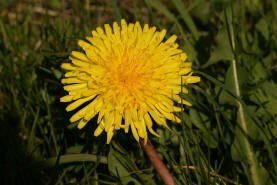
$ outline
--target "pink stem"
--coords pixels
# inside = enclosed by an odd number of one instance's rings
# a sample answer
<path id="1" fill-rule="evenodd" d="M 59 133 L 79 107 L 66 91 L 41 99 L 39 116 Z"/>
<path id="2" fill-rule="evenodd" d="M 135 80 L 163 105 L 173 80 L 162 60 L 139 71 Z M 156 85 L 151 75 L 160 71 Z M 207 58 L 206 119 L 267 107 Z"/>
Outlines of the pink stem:
<path id="1" fill-rule="evenodd" d="M 161 160 L 159 156 L 151 143 L 148 138 L 148 140 L 146 144 L 145 145 L 143 139 L 140 139 L 140 144 L 143 148 L 147 155 L 151 161 L 153 165 L 156 170 L 160 175 L 165 184 L 166 185 L 176 185 L 176 184 L 172 176 L 169 172 L 167 168 L 163 162 Z"/>

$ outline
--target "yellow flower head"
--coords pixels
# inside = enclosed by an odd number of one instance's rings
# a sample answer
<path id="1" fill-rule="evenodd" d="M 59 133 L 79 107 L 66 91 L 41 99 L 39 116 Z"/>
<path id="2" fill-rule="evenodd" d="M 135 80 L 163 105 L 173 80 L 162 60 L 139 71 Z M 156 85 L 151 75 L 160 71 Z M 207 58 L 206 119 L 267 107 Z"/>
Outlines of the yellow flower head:
<path id="1" fill-rule="evenodd" d="M 99 135 L 104 131 L 107 132 L 107 143 L 111 143 L 110 142 L 115 130 L 124 129 L 127 134 L 130 127 L 134 137 L 138 142 L 140 137 L 147 141 L 147 130 L 154 135 L 159 136 L 152 128 L 153 120 L 158 124 L 167 127 L 166 119 L 178 122 L 181 120 L 172 113 L 182 110 L 174 105 L 174 101 L 181 104 L 180 92 L 187 93 L 186 84 L 199 82 L 200 78 L 192 75 L 190 62 L 185 62 L 187 55 L 182 50 L 178 49 L 178 44 L 175 43 L 177 37 L 174 35 L 164 42 L 163 41 L 167 30 L 158 32 L 154 26 L 150 28 L 146 23 L 142 29 L 139 22 L 127 24 L 125 20 L 121 20 L 121 28 L 115 21 L 112 27 L 105 23 L 104 30 L 99 27 L 92 31 L 92 37 L 85 38 L 91 43 L 80 40 L 78 43 L 86 53 L 73 51 L 69 57 L 72 63 L 66 63 L 62 64 L 62 68 L 68 71 L 62 81 L 64 88 L 69 94 L 60 99 L 61 102 L 73 102 L 66 107 L 66 111 L 72 111 L 86 102 L 88 103 L 70 118 L 70 122 L 74 122 L 79 121 L 78 128 L 81 129 L 86 125 L 88 121 L 98 114 L 98 126 L 94 133 L 95 137 Z M 183 100 L 182 103 L 189 105 L 191 104 Z"/>

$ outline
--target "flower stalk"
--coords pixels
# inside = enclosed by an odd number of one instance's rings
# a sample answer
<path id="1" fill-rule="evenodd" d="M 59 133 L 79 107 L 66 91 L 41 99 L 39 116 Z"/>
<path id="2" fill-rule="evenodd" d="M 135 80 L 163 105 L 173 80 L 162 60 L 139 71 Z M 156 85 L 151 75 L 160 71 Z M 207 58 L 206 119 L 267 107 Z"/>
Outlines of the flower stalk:
<path id="1" fill-rule="evenodd" d="M 154 167 L 157 171 L 162 179 L 165 185 L 176 185 L 176 184 L 172 176 L 169 172 L 169 171 L 165 165 L 162 161 L 151 143 L 148 138 L 146 145 L 143 139 L 140 139 L 140 144 L 149 158 L 152 163 Z"/>

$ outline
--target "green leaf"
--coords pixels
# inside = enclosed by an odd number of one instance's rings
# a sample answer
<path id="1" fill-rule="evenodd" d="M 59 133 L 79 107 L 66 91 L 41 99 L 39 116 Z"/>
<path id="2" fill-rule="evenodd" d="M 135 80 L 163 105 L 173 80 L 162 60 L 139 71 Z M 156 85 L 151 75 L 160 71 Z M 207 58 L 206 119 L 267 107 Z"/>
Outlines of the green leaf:
<path id="1" fill-rule="evenodd" d="M 262 88 L 262 89 L 257 90 L 256 94 L 259 99 L 259 100 L 263 105 L 267 112 L 268 111 L 271 115 L 275 115 L 276 117 L 277 111 L 277 94 L 276 96 L 277 89 L 277 85 L 275 82 L 271 81 L 267 81 L 263 83 Z M 275 121 L 277 120 L 275 116 Z"/>
<path id="2" fill-rule="evenodd" d="M 110 150 L 108 156 L 108 168 L 110 172 L 111 173 L 115 176 L 119 177 L 122 184 L 134 183 L 136 185 L 142 185 L 138 180 L 132 177 L 129 173 L 129 172 L 137 170 L 134 163 L 127 155 L 128 154 L 123 154 L 120 152 L 115 150 L 111 143 L 110 148 Z"/>
<path id="3" fill-rule="evenodd" d="M 212 148 L 216 148 L 218 145 L 218 132 L 215 128 L 212 132 L 204 132 L 203 135 L 203 140 L 208 147 Z"/>
<path id="4" fill-rule="evenodd" d="M 190 108 L 189 112 L 191 121 L 195 126 L 201 130 L 202 136 L 204 138 L 202 138 L 206 145 L 211 148 L 216 148 L 218 144 L 218 135 L 217 130 L 213 130 L 213 131 L 210 130 L 211 124 L 209 117 L 207 116 L 203 113 L 198 110 L 194 109 L 195 108 Z"/>
<path id="5" fill-rule="evenodd" d="M 233 80 L 234 82 L 234 75 L 233 71 L 232 66 L 230 66 L 227 71 L 224 84 L 224 88 L 228 89 L 230 92 L 235 93 L 235 86 Z M 229 92 L 226 92 L 226 90 L 224 90 L 220 93 L 219 98 L 219 103 L 222 104 L 226 104 L 237 105 L 236 100 L 231 96 Z M 238 73 L 237 71 L 238 76 L 238 80 L 240 88 L 241 90 L 243 86 L 247 81 L 248 75 L 244 68 L 238 67 L 237 66 Z M 243 91 L 240 93 L 245 94 L 247 93 Z"/>
<path id="6" fill-rule="evenodd" d="M 261 139 L 259 129 L 257 126 L 248 114 L 245 111 L 245 120 L 248 132 L 248 137 L 249 137 L 254 141 L 262 140 Z M 247 106 L 247 108 L 249 111 L 253 111 L 253 113 L 256 109 L 256 106 L 249 106 L 251 105 Z M 241 119 L 237 119 L 237 121 L 241 126 L 240 120 Z"/>
<path id="7" fill-rule="evenodd" d="M 208 22 L 210 19 L 210 14 L 211 8 L 206 8 L 209 7 L 210 7 L 210 3 L 208 1 L 202 0 L 197 0 L 190 2 L 193 3 L 194 1 L 194 5 L 191 9 L 191 11 L 190 11 L 193 16 L 196 17 L 201 20 L 204 24 L 208 23 Z"/>
<path id="8" fill-rule="evenodd" d="M 235 133 L 237 134 L 235 134 L 236 136 L 232 145 L 231 146 L 231 155 L 233 160 L 236 161 L 243 161 L 247 160 L 247 158 L 244 152 L 244 147 L 245 149 L 244 144 L 243 137 L 244 137 L 241 132 L 239 128 L 236 128 Z"/>
<path id="9" fill-rule="evenodd" d="M 261 33 L 263 37 L 267 40 L 269 39 L 269 30 L 268 25 L 265 19 L 261 18 L 263 19 L 261 19 L 257 22 L 255 26 L 257 30 Z"/>
<path id="10" fill-rule="evenodd" d="M 190 118 L 193 124 L 202 131 L 205 132 L 207 132 L 207 129 L 211 127 L 210 126 L 211 122 L 210 123 L 209 117 L 197 110 L 193 108 L 189 108 Z"/>
<path id="11" fill-rule="evenodd" d="M 243 140 L 245 136 L 243 134 L 240 129 L 237 128 L 235 134 L 236 136 L 234 142 L 231 147 L 231 155 L 233 160 L 235 161 L 239 161 L 243 163 L 248 164 L 249 163 L 249 159 L 247 157 L 246 153 L 250 151 L 246 151 L 246 146 L 243 144 L 245 143 Z M 262 185 L 269 185 L 273 184 L 266 169 L 262 166 L 262 164 L 258 162 L 257 157 L 254 157 L 254 164 L 252 164 L 253 167 L 256 172 L 256 176 L 259 176 L 259 183 Z M 249 174 L 252 176 L 255 174 Z M 248 180 L 252 181 L 251 179 Z"/>
<path id="12" fill-rule="evenodd" d="M 59 70 L 53 68 L 52 71 L 56 78 L 59 80 L 62 78 L 62 72 Z"/>
<path id="13" fill-rule="evenodd" d="M 76 146 L 75 146 L 67 148 L 66 153 L 69 154 L 77 154 L 81 153 L 82 149 L 83 151 L 84 145 L 78 145 Z"/>
<path id="14" fill-rule="evenodd" d="M 216 38 L 216 40 L 218 44 L 217 46 L 211 54 L 211 56 L 207 62 L 207 63 L 202 66 L 204 68 L 205 68 L 218 62 L 222 60 L 232 60 L 234 56 L 229 41 L 227 32 L 226 27 L 223 27 L 219 32 Z"/>

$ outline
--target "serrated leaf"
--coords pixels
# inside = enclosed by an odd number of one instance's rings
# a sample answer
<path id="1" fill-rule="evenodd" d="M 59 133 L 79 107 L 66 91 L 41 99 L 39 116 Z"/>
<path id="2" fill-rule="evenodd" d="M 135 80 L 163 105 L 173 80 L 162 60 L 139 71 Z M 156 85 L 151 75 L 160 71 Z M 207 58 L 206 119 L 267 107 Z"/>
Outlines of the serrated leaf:
<path id="1" fill-rule="evenodd" d="M 201 66 L 204 68 L 205 68 L 218 62 L 221 60 L 232 60 L 234 56 L 232 50 L 231 46 L 230 45 L 227 31 L 225 27 L 220 30 L 216 38 L 218 44 L 217 46 L 211 54 L 211 56 L 205 65 Z"/>
<path id="2" fill-rule="evenodd" d="M 230 66 L 227 71 L 224 84 L 224 87 L 230 91 L 235 94 L 234 76 L 233 70 L 232 66 Z M 228 93 L 224 89 L 219 96 L 219 103 L 222 104 L 226 104 L 237 105 L 236 101 L 237 100 Z M 239 84 L 241 90 L 243 86 L 247 80 L 248 74 L 245 70 L 246 69 L 240 68 L 242 67 L 237 67 L 238 72 L 237 70 L 238 78 Z M 241 93 L 242 95 L 248 93 L 243 91 Z"/>

